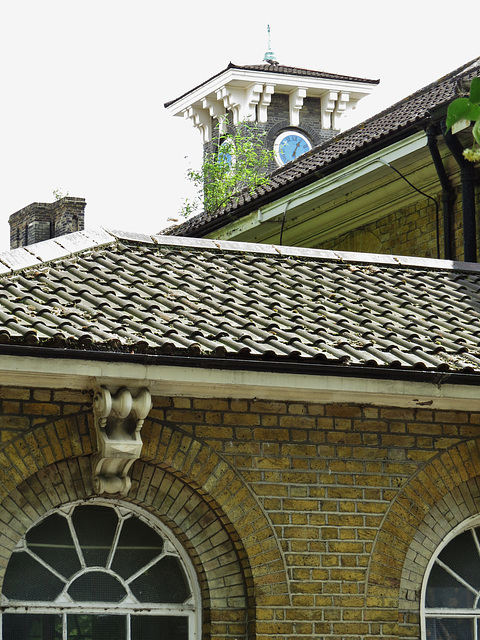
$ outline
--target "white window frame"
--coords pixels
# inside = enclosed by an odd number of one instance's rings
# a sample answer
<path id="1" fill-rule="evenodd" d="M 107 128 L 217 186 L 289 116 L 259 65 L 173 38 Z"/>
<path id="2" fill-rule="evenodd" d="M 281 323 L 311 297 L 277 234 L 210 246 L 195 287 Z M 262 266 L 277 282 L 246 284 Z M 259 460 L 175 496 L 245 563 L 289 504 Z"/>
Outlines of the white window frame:
<path id="1" fill-rule="evenodd" d="M 427 640 L 426 627 L 426 622 L 427 618 L 468 618 L 475 622 L 473 636 L 473 640 L 480 640 L 480 634 L 477 629 L 480 625 L 480 609 L 458 609 L 438 608 L 434 609 L 426 607 L 426 592 L 431 571 L 436 562 L 439 555 L 442 551 L 452 540 L 463 532 L 480 526 L 480 514 L 470 517 L 458 525 L 446 536 L 429 561 L 425 574 L 422 586 L 421 599 L 421 639 Z M 476 594 L 477 599 L 476 602 L 480 602 L 480 589 Z M 480 539 L 477 544 L 480 557 Z"/>
<path id="2" fill-rule="evenodd" d="M 99 498 L 88 500 L 82 500 L 70 502 L 50 510 L 29 527 L 19 543 L 17 549 L 23 546 L 26 533 L 32 528 L 53 514 L 58 512 L 71 513 L 76 506 L 83 505 L 99 505 L 115 508 L 120 516 L 130 514 L 134 515 L 145 523 L 159 534 L 181 560 L 192 592 L 188 602 L 181 604 L 161 604 L 157 606 L 143 603 L 114 603 L 110 602 L 81 604 L 73 602 L 30 602 L 26 604 L 22 602 L 8 601 L 4 595 L 0 595 L 0 603 L 2 607 L 0 614 L 0 640 L 13 640 L 3 637 L 3 614 L 15 613 L 42 614 L 54 614 L 63 616 L 63 640 L 66 640 L 66 615 L 71 614 L 79 614 L 83 613 L 94 614 L 122 615 L 126 617 L 127 623 L 127 632 L 126 639 L 131 640 L 131 615 L 174 616 L 180 615 L 189 619 L 189 640 L 200 640 L 202 625 L 201 594 L 195 569 L 191 560 L 183 547 L 168 528 L 151 514 L 133 504 L 123 502 L 119 500 L 106 500 Z M 82 574 L 96 569 L 93 567 L 86 567 Z"/>

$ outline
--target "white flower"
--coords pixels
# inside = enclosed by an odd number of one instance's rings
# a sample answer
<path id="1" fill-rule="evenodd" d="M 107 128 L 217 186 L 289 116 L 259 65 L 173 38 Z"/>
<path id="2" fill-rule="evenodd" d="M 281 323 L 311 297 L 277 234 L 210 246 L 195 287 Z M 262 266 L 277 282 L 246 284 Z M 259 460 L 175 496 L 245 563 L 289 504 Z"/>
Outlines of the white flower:
<path id="1" fill-rule="evenodd" d="M 464 155 L 465 159 L 471 162 L 475 162 L 480 160 L 480 149 L 466 148 L 463 152 L 463 157 Z"/>

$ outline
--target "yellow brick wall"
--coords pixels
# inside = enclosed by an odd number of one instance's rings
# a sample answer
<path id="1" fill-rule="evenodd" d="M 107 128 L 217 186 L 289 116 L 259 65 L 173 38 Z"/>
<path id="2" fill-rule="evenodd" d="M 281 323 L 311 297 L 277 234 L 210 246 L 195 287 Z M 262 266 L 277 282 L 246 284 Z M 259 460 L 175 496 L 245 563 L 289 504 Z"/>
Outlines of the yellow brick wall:
<path id="1" fill-rule="evenodd" d="M 132 468 L 132 488 L 126 499 L 153 513 L 171 528 L 189 554 L 197 571 L 204 607 L 204 637 L 211 640 L 344 639 L 390 639 L 419 637 L 420 585 L 433 546 L 424 542 L 426 526 L 440 545 L 439 530 L 449 531 L 479 503 L 476 478 L 480 476 L 480 453 L 477 442 L 480 414 L 469 412 L 293 402 L 158 397 L 142 429 L 144 445 L 141 459 Z M 60 504 L 92 496 L 90 457 L 95 448 L 91 396 L 77 392 L 2 388 L 1 392 L 0 447 L 0 573 L 4 570 L 12 551 L 25 530 L 45 512 Z M 460 496 L 466 505 L 447 515 L 444 506 L 453 497 L 458 505 Z"/>
<path id="2" fill-rule="evenodd" d="M 431 194 L 436 200 L 438 204 L 438 235 L 437 231 L 437 217 L 435 204 L 431 200 L 420 195 L 415 203 L 380 218 L 371 223 L 356 228 L 320 244 L 316 248 L 347 251 L 379 253 L 434 258 L 444 258 L 444 224 L 443 219 L 442 196 L 441 192 Z M 453 236 L 452 259 L 462 261 L 464 256 L 462 198 L 461 190 L 457 188 L 452 228 L 451 232 Z M 480 247 L 480 225 L 477 220 L 477 247 Z M 480 205 L 480 188 L 476 195 L 478 212 Z M 437 236 L 440 252 L 438 256 Z"/>

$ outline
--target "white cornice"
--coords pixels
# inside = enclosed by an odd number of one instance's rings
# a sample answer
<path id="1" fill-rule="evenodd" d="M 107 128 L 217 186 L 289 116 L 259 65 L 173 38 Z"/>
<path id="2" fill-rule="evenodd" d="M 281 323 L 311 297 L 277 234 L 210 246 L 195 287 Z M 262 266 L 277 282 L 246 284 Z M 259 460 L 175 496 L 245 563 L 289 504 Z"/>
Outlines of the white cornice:
<path id="1" fill-rule="evenodd" d="M 147 388 L 152 396 L 205 397 L 277 400 L 296 402 L 315 402 L 354 403 L 380 406 L 417 407 L 439 409 L 480 411 L 480 397 L 478 386 L 457 384 L 423 382 L 403 380 L 390 380 L 340 376 L 279 373 L 265 371 L 227 370 L 198 367 L 151 365 L 123 362 L 107 362 L 95 360 L 49 359 L 25 356 L 0 356 L 0 382 L 2 386 L 84 390 L 94 390 L 100 385 L 104 385 L 114 391 L 121 387 L 132 389 Z"/>
<path id="2" fill-rule="evenodd" d="M 338 120 L 345 111 L 356 106 L 360 99 L 370 94 L 377 85 L 374 83 L 345 78 L 331 78 L 234 68 L 230 68 L 169 104 L 167 110 L 174 116 L 181 116 L 191 120 L 192 124 L 201 131 L 204 143 L 211 139 L 211 128 L 206 121 L 212 117 L 218 118 L 228 112 L 232 112 L 234 124 L 245 119 L 255 120 L 258 105 L 258 120 L 266 123 L 268 107 L 273 93 L 288 94 L 290 98 L 290 125 L 298 127 L 299 113 L 305 97 L 317 97 L 322 105 L 321 110 L 319 105 L 319 117 L 322 121 L 324 128 L 339 128 Z"/>

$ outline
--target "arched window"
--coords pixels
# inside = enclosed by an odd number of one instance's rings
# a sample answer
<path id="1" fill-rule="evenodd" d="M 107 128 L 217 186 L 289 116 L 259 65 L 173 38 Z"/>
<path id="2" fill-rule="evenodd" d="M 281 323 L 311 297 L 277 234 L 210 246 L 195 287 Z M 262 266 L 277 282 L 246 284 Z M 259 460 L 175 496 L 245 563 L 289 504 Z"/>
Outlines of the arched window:
<path id="1" fill-rule="evenodd" d="M 11 557 L 5 575 L 2 594 L 1 640 L 195 640 L 199 638 L 199 592 L 193 569 L 186 555 L 168 532 L 146 519 L 142 512 L 113 503 L 89 502 L 68 505 L 51 512 L 26 532 Z"/>
<path id="2" fill-rule="evenodd" d="M 477 640 L 480 636 L 480 519 L 475 517 L 454 530 L 431 560 L 423 587 L 423 596 L 422 637 L 431 640 Z"/>

